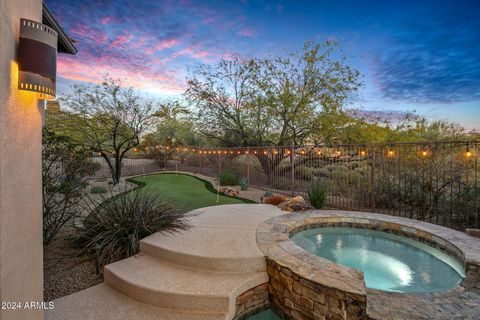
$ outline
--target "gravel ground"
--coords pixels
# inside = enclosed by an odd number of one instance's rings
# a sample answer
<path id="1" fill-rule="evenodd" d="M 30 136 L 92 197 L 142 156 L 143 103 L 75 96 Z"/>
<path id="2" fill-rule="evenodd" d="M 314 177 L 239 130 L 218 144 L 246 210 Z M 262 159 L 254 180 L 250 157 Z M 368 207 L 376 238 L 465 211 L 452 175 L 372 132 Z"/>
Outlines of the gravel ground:
<path id="1" fill-rule="evenodd" d="M 49 245 L 44 247 L 44 297 L 45 301 L 50 301 L 73 293 L 87 288 L 103 282 L 103 275 L 97 275 L 94 260 L 90 257 L 81 253 L 79 249 L 74 247 L 71 243 L 72 236 L 74 236 L 76 231 L 74 228 L 65 228 Z"/>
<path id="2" fill-rule="evenodd" d="M 71 243 L 78 233 L 77 229 L 73 227 L 74 220 L 64 226 L 48 246 L 44 246 L 44 297 L 45 301 L 50 301 L 82 290 L 103 282 L 103 274 L 97 274 L 95 262 L 93 258 L 83 253 Z M 100 201 L 136 187 L 135 184 L 123 181 L 114 187 L 108 184 L 107 178 L 98 180 L 90 181 L 90 185 L 87 189 L 89 199 L 88 203 Z M 90 191 L 92 186 L 101 186 L 106 188 L 108 192 L 102 195 L 91 194 Z M 82 207 L 88 207 L 83 204 Z M 85 211 L 85 215 L 89 213 Z"/>

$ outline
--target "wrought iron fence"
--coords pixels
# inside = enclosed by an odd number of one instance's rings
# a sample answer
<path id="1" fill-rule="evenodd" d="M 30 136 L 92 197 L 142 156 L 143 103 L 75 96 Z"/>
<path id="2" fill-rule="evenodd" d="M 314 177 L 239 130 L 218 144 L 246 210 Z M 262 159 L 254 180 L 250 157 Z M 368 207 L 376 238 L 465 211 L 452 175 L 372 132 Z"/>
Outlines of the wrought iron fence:
<path id="1" fill-rule="evenodd" d="M 215 177 L 223 170 L 233 171 L 237 177 L 246 177 L 251 185 L 263 189 L 285 194 L 306 196 L 310 184 L 316 180 L 328 186 L 328 206 L 336 208 L 369 211 L 407 217 L 459 229 L 479 226 L 480 188 L 479 184 L 478 141 L 457 142 L 405 143 L 366 145 L 327 145 L 221 148 L 202 148 L 188 147 L 176 148 L 171 160 L 161 166 L 157 165 L 155 159 L 147 158 L 148 150 L 132 153 L 131 157 L 123 161 L 123 176 L 149 173 L 167 169 L 193 172 Z M 109 170 L 105 161 L 95 158 L 103 164 L 96 177 L 109 177 Z"/>

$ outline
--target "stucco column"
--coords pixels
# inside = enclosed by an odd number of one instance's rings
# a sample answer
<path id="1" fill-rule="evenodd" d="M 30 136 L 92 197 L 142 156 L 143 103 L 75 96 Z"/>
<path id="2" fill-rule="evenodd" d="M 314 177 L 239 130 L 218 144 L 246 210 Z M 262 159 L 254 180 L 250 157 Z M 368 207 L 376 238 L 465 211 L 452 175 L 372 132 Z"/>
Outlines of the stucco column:
<path id="1" fill-rule="evenodd" d="M 21 310 L 0 310 L 0 320 L 43 319 L 43 310 L 24 310 L 25 302 L 41 302 L 43 298 L 43 259 L 42 236 L 42 200 L 41 177 L 41 149 L 42 105 L 36 94 L 17 90 L 18 65 L 16 59 L 19 35 L 19 25 L 20 17 L 42 22 L 42 0 L 0 0 L 0 299 L 2 303 L 10 302 L 21 303 Z"/>

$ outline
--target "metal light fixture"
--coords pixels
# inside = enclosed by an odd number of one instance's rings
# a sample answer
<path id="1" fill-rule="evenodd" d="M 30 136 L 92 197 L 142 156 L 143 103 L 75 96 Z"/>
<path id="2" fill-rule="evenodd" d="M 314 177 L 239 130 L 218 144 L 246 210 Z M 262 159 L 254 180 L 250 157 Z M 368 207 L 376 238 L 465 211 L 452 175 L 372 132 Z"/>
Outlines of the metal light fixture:
<path id="1" fill-rule="evenodd" d="M 19 67 L 18 84 L 18 89 L 40 93 L 40 99 L 48 99 L 55 98 L 56 94 L 56 71 L 57 49 L 58 35 L 56 31 L 49 27 L 41 23 L 26 19 L 20 19 L 20 33 L 18 53 L 18 63 Z"/>

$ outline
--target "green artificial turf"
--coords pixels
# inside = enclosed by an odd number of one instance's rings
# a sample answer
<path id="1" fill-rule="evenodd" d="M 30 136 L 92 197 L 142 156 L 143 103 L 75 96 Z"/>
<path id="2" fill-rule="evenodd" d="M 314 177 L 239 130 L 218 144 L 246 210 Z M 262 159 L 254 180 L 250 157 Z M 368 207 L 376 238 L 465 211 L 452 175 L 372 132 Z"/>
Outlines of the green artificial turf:
<path id="1" fill-rule="evenodd" d="M 231 204 L 254 203 L 252 201 L 240 198 L 231 197 L 220 194 L 218 203 L 217 201 L 217 194 L 209 182 L 200 179 L 189 175 L 179 174 L 162 173 L 137 177 L 130 180 L 137 183 L 145 184 L 143 188 L 139 189 L 139 192 L 151 192 L 158 193 L 164 200 L 172 203 L 178 208 L 183 211 L 188 211 L 203 207 L 218 205 Z"/>

